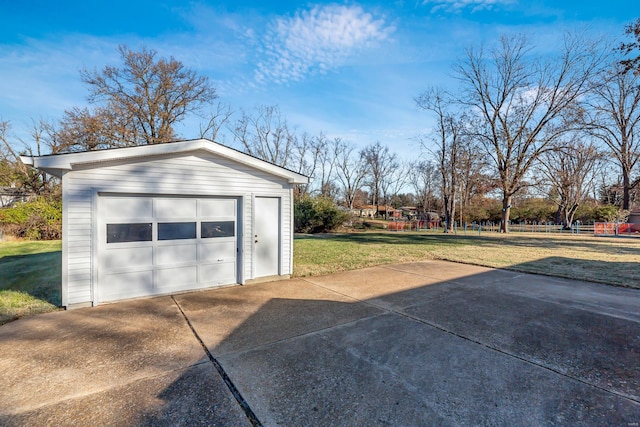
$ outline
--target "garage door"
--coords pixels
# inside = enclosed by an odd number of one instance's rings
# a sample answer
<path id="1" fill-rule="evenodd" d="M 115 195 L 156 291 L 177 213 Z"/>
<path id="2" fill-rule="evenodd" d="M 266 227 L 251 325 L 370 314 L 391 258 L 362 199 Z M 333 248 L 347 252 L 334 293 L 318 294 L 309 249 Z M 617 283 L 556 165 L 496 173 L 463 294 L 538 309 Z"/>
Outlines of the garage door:
<path id="1" fill-rule="evenodd" d="M 100 195 L 98 201 L 98 265 L 97 298 L 99 302 L 184 291 L 237 282 L 237 200 L 232 198 L 155 197 Z"/>

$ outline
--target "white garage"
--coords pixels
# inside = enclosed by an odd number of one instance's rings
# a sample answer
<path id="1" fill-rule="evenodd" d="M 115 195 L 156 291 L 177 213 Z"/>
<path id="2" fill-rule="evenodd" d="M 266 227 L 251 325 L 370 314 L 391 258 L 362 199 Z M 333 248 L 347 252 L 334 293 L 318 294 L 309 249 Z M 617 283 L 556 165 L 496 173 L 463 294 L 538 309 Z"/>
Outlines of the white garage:
<path id="1" fill-rule="evenodd" d="M 169 294 L 226 285 L 287 277 L 292 273 L 293 237 L 293 184 L 309 183 L 306 177 L 213 142 L 202 139 L 165 144 L 88 152 L 23 158 L 24 162 L 61 178 L 63 191 L 63 253 L 62 304 L 70 308 L 144 296 Z"/>

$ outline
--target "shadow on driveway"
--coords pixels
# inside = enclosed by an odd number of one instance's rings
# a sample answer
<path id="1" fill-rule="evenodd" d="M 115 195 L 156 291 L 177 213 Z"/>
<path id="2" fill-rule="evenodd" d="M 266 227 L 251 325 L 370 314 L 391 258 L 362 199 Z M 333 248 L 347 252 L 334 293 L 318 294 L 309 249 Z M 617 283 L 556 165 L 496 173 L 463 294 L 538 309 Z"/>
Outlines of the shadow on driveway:
<path id="1" fill-rule="evenodd" d="M 566 280 L 438 262 L 428 262 L 360 270 L 293 282 L 299 294 L 279 288 L 276 294 L 289 297 L 254 298 L 259 288 L 246 288 L 247 296 L 235 311 L 226 299 L 219 305 L 215 294 L 203 299 L 194 294 L 176 297 L 203 340 L 265 425 L 318 425 L 517 424 L 590 424 L 634 422 L 640 413 L 640 334 L 640 292 Z M 326 293 L 307 300 L 305 287 Z M 221 322 L 227 326 L 213 331 L 209 325 Z M 245 319 L 241 322 L 230 322 L 224 318 Z"/>
<path id="2" fill-rule="evenodd" d="M 23 319 L 0 328 L 0 425 L 54 424 L 189 425 L 251 425 L 203 349 L 202 343 L 228 376 L 263 425 L 519 425 L 634 425 L 640 417 L 640 292 L 636 290 L 437 261 L 428 261 L 338 273 L 326 276 L 258 284 L 113 304 Z"/>

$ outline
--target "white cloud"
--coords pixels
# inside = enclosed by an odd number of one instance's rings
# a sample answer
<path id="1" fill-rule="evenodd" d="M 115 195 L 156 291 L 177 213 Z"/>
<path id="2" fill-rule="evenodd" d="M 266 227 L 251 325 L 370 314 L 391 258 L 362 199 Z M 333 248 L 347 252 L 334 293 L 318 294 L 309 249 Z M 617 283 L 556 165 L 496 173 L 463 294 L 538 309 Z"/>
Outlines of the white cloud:
<path id="1" fill-rule="evenodd" d="M 293 17 L 278 18 L 269 30 L 265 38 L 262 53 L 263 58 L 257 65 L 255 76 L 258 81 L 273 81 L 279 83 L 302 80 L 309 75 L 328 72 L 345 64 L 349 58 L 361 50 L 374 46 L 388 38 L 394 30 L 393 26 L 387 25 L 383 19 L 377 19 L 358 6 L 324 5 L 296 13 Z"/>
<path id="2" fill-rule="evenodd" d="M 0 120 L 12 120 L 18 127 L 30 117 L 52 119 L 60 119 L 65 109 L 87 106 L 88 89 L 80 80 L 80 69 L 99 70 L 108 65 L 121 65 L 121 60 L 117 51 L 118 45 L 124 43 L 134 51 L 144 46 L 157 51 L 159 57 L 173 57 L 202 75 L 209 76 L 221 95 L 220 81 L 226 83 L 232 72 L 245 67 L 248 62 L 247 53 L 241 49 L 242 45 L 234 39 L 229 42 L 216 38 L 216 34 L 202 34 L 176 33 L 162 38 L 146 39 L 134 35 L 102 37 L 76 33 L 68 33 L 49 39 L 25 39 L 23 43 L 12 45 L 0 43 L 0 116 Z"/>
<path id="3" fill-rule="evenodd" d="M 90 36 L 71 35 L 52 41 L 26 39 L 22 45 L 0 45 L 0 91 L 3 95 L 0 100 L 0 116 L 13 121 L 16 116 L 53 118 L 61 115 L 62 111 L 76 105 L 81 106 L 86 103 L 86 90 L 79 77 L 79 71 L 84 68 L 92 69 L 103 61 L 107 62 L 116 55 L 115 45 Z"/>
<path id="4" fill-rule="evenodd" d="M 471 8 L 473 13 L 474 12 L 485 9 L 491 9 L 495 6 L 517 3 L 517 0 L 423 0 L 423 5 L 433 4 L 432 12 L 443 10 L 450 12 L 458 12 L 466 8 Z"/>

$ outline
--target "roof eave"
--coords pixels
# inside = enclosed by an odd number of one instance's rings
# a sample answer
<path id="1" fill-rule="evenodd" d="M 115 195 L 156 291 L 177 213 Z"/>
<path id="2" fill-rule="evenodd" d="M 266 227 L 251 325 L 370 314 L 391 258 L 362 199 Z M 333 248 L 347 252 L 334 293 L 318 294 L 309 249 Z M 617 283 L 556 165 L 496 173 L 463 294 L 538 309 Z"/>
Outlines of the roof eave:
<path id="1" fill-rule="evenodd" d="M 163 155 L 194 151 L 201 149 L 285 179 L 291 184 L 309 184 L 310 178 L 303 175 L 286 169 L 206 139 L 198 139 L 165 144 L 130 147 L 132 151 L 124 152 L 127 148 L 112 150 L 95 151 L 45 156 L 22 156 L 21 159 L 26 165 L 30 165 L 60 178 L 64 171 L 68 171 L 79 165 L 99 163 L 127 159 L 131 159 L 153 155 Z"/>

